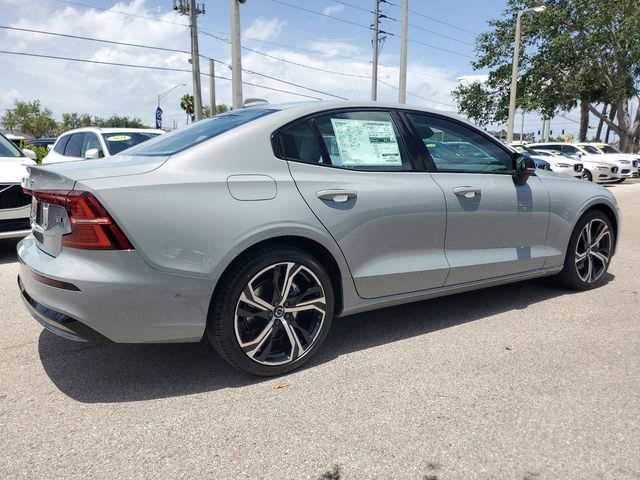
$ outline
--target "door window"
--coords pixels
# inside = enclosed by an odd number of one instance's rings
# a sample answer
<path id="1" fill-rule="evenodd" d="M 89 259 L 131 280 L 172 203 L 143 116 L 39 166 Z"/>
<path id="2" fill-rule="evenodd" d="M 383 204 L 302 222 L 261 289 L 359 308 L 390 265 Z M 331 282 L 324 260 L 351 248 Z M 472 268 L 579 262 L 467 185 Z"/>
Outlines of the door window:
<path id="1" fill-rule="evenodd" d="M 323 164 L 324 160 L 320 146 L 312 129 L 308 121 L 290 128 L 282 133 L 282 151 L 285 158 L 311 164 Z"/>
<path id="2" fill-rule="evenodd" d="M 501 174 L 511 174 L 513 170 L 511 155 L 478 132 L 464 125 L 437 117 L 411 113 L 406 115 L 419 139 L 419 143 L 423 145 L 431 158 L 438 172 L 455 172 Z"/>
<path id="3" fill-rule="evenodd" d="M 560 149 L 563 153 L 566 153 L 570 155 L 574 155 L 578 153 L 579 152 L 577 148 L 571 145 L 562 145 Z"/>
<path id="4" fill-rule="evenodd" d="M 83 144 L 81 150 L 81 157 L 85 158 L 87 150 L 93 149 L 97 149 L 99 152 L 99 158 L 104 156 L 101 145 L 99 139 L 97 135 L 92 133 L 86 133 L 84 139 Z"/>
<path id="5" fill-rule="evenodd" d="M 357 170 L 376 171 L 407 171 L 412 169 L 407 152 L 390 112 L 368 111 L 366 112 L 342 112 L 316 117 L 315 121 L 318 128 L 328 156 L 324 161 L 335 167 Z"/>
<path id="6" fill-rule="evenodd" d="M 70 138 L 70 134 L 65 136 L 61 137 L 55 145 L 54 150 L 57 154 L 64 155 L 65 148 Z"/>
<path id="7" fill-rule="evenodd" d="M 85 133 L 75 133 L 77 134 L 72 134 L 66 146 L 64 154 L 65 156 L 76 157 L 81 157 L 81 152 L 84 141 Z"/>

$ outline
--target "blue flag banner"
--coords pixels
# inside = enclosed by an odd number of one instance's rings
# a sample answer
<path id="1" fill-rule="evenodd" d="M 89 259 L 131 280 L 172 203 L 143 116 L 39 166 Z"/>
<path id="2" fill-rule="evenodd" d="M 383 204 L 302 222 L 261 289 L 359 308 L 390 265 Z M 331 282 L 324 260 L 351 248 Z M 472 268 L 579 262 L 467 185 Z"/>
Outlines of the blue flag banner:
<path id="1" fill-rule="evenodd" d="M 155 113 L 156 124 L 156 128 L 158 129 L 162 128 L 162 113 L 163 113 L 162 109 L 158 106 Z"/>

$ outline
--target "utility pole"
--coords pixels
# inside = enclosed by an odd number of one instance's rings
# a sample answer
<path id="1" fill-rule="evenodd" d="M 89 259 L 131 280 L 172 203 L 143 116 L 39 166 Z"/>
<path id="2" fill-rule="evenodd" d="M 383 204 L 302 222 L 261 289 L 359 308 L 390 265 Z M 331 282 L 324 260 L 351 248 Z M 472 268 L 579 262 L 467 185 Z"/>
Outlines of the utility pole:
<path id="1" fill-rule="evenodd" d="M 409 0 L 403 0 L 402 9 L 402 19 L 401 42 L 399 87 L 398 102 L 402 104 L 406 103 L 406 92 L 407 70 L 407 52 L 408 30 L 408 12 L 409 8 L 408 6 Z"/>
<path id="2" fill-rule="evenodd" d="M 210 116 L 215 116 L 217 112 L 215 93 L 215 63 L 213 59 L 209 59 L 209 74 L 210 80 L 209 84 Z"/>
<path id="3" fill-rule="evenodd" d="M 374 16 L 373 29 L 374 33 L 373 40 L 372 74 L 371 98 L 372 102 L 377 100 L 377 87 L 378 67 L 379 45 L 379 14 L 380 0 L 374 0 Z"/>
<path id="4" fill-rule="evenodd" d="M 233 109 L 239 109 L 243 107 L 242 77 L 241 58 L 240 16 L 239 8 L 240 4 L 244 4 L 246 0 L 231 0 L 231 24 L 232 56 L 232 105 Z"/>
<path id="5" fill-rule="evenodd" d="M 202 102 L 201 91 L 200 70 L 197 25 L 197 15 L 205 13 L 204 4 L 196 4 L 196 0 L 174 0 L 173 9 L 179 12 L 180 15 L 189 15 L 189 19 L 191 38 L 191 59 L 193 80 L 194 96 L 194 110 L 195 121 L 202 120 Z"/>
<path id="6" fill-rule="evenodd" d="M 526 110 L 522 109 L 521 115 L 521 122 L 520 137 L 520 141 L 522 145 L 524 142 L 523 138 L 524 132 L 525 115 L 525 111 Z"/>

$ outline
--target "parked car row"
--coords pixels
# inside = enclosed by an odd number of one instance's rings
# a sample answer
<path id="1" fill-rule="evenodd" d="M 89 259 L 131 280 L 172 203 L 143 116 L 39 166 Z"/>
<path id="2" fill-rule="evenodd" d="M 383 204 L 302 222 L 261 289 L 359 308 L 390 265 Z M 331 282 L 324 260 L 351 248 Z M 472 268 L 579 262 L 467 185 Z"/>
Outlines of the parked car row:
<path id="1" fill-rule="evenodd" d="M 31 168 L 24 185 L 33 195 L 32 233 L 19 243 L 19 287 L 27 309 L 48 330 L 74 340 L 98 339 L 119 342 L 197 342 L 207 337 L 219 354 L 236 368 L 258 375 L 278 375 L 300 366 L 319 351 L 334 318 L 384 307 L 547 275 L 557 275 L 570 288 L 585 290 L 602 285 L 615 248 L 620 219 L 613 193 L 599 186 L 546 170 L 468 122 L 434 111 L 402 105 L 350 102 L 312 102 L 239 109 L 141 143 L 115 156 L 97 161 L 54 163 Z M 578 161 L 570 166 L 570 175 L 580 176 Z M 72 133 L 62 154 L 74 141 Z"/>

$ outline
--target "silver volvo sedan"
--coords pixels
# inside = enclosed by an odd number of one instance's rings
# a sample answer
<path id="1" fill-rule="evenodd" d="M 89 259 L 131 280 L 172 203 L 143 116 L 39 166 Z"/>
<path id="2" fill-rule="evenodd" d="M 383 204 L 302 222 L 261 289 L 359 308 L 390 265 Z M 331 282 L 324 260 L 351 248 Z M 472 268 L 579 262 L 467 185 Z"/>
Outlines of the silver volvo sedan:
<path id="1" fill-rule="evenodd" d="M 565 175 L 537 169 L 518 153 L 463 120 L 425 109 L 374 103 L 333 103 L 315 102 L 249 108 L 220 115 L 144 143 L 106 159 L 32 167 L 23 187 L 34 196 L 31 215 L 32 233 L 17 246 L 21 264 L 18 284 L 28 311 L 48 330 L 70 339 L 122 342 L 197 342 L 206 335 L 218 353 L 236 368 L 258 375 L 277 375 L 301 366 L 320 348 L 335 317 L 546 275 L 557 275 L 567 287 L 586 290 L 603 284 L 615 247 L 620 218 L 614 197 L 606 189 Z M 472 144 L 469 155 L 447 144 Z"/>

